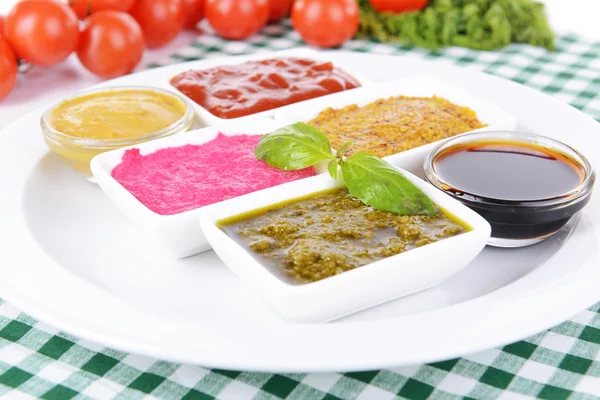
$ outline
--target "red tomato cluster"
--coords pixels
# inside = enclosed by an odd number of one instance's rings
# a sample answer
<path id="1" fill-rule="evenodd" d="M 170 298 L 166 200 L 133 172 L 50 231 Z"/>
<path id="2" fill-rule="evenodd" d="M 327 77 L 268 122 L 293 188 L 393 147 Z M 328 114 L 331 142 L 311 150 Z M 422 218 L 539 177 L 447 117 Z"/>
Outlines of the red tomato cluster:
<path id="1" fill-rule="evenodd" d="M 167 44 L 173 40 L 182 29 L 194 28 L 204 15 L 204 0 L 22 0 L 14 6 L 6 16 L 0 16 L 0 99 L 6 97 L 15 86 L 18 61 L 41 66 L 49 66 L 61 62 L 74 52 L 83 66 L 96 75 L 106 78 L 113 78 L 131 72 L 141 60 L 145 48 L 156 48 Z"/>
<path id="2" fill-rule="evenodd" d="M 307 43 L 314 46 L 325 47 L 335 47 L 340 45 L 352 37 L 357 31 L 359 26 L 360 18 L 359 8 L 355 0 L 330 0 L 326 1 L 316 0 L 296 0 L 293 5 L 291 17 L 294 28 Z"/>
<path id="3" fill-rule="evenodd" d="M 14 6 L 6 17 L 0 15 L 0 100 L 9 94 L 15 85 L 19 61 L 36 65 L 47 66 L 61 62 L 74 52 L 83 66 L 96 75 L 106 78 L 112 78 L 132 72 L 141 59 L 145 48 L 156 48 L 168 44 L 184 29 L 194 29 L 205 16 L 217 34 L 227 39 L 236 40 L 245 39 L 257 33 L 269 22 L 275 22 L 290 13 L 293 27 L 308 44 L 320 47 L 332 47 L 339 46 L 355 34 L 359 25 L 359 8 L 356 0 L 22 0 Z M 428 0 L 369 0 L 378 11 L 399 12 L 424 7 Z"/>

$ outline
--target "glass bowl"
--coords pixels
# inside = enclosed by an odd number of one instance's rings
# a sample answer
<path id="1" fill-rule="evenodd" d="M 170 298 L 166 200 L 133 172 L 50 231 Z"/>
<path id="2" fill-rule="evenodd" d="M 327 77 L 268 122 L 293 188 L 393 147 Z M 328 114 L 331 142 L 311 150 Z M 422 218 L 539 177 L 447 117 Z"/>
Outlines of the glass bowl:
<path id="1" fill-rule="evenodd" d="M 534 244 L 541 241 L 555 233 L 561 228 L 579 211 L 587 204 L 590 199 L 595 179 L 595 173 L 591 164 L 581 153 L 569 146 L 556 140 L 534 134 L 514 132 L 499 132 L 483 131 L 458 136 L 448 139 L 437 146 L 425 159 L 424 168 L 426 179 L 436 187 L 477 212 L 489 222 L 492 228 L 491 240 L 487 244 L 499 247 L 521 247 Z M 575 188 L 557 196 L 527 200 L 509 200 L 481 196 L 452 185 L 444 180 L 436 170 L 436 159 L 454 148 L 463 148 L 469 144 L 480 143 L 484 141 L 504 141 L 514 144 L 532 145 L 567 158 L 576 164 L 581 172 L 580 182 Z"/>
<path id="2" fill-rule="evenodd" d="M 195 115 L 191 103 L 184 97 L 170 91 L 151 87 L 135 86 L 119 86 L 102 88 L 81 92 L 50 107 L 41 117 L 41 128 L 46 142 L 50 149 L 59 156 L 75 171 L 84 176 L 87 180 L 94 181 L 90 169 L 90 162 L 92 158 L 99 154 L 107 151 L 138 144 L 188 131 L 193 128 Z M 171 125 L 159 130 L 127 138 L 93 139 L 74 136 L 61 132 L 53 127 L 50 120 L 54 110 L 65 102 L 96 93 L 126 91 L 130 90 L 155 92 L 164 96 L 168 96 L 182 104 L 185 111 L 183 116 Z"/>

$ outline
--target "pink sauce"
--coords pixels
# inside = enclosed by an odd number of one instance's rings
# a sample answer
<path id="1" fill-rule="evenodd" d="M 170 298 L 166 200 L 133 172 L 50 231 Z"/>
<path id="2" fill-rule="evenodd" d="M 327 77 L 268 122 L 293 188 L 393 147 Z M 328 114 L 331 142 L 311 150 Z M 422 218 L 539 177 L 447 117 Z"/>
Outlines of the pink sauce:
<path id="1" fill-rule="evenodd" d="M 123 156 L 122 162 L 112 170 L 112 176 L 149 209 L 161 215 L 170 215 L 180 213 L 259 190 L 315 175 L 313 167 L 297 171 L 284 171 L 269 166 L 264 162 L 255 158 L 254 149 L 261 135 L 249 135 L 227 136 L 220 133 L 215 139 L 205 144 L 166 148 L 145 156 L 137 149 L 127 150 Z"/>

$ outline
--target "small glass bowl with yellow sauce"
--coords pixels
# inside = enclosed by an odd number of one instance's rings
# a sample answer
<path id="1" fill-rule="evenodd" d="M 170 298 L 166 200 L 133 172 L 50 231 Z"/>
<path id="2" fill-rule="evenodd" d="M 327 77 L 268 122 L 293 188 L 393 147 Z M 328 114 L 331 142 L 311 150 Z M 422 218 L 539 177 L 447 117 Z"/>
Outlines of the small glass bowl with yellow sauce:
<path id="1" fill-rule="evenodd" d="M 47 144 L 53 152 L 60 156 L 72 169 L 91 180 L 90 162 L 92 158 L 103 152 L 133 145 L 191 130 L 194 124 L 194 111 L 189 101 L 177 94 L 163 89 L 131 86 L 125 87 L 101 88 L 81 93 L 62 101 L 48 109 L 41 118 L 41 127 Z"/>

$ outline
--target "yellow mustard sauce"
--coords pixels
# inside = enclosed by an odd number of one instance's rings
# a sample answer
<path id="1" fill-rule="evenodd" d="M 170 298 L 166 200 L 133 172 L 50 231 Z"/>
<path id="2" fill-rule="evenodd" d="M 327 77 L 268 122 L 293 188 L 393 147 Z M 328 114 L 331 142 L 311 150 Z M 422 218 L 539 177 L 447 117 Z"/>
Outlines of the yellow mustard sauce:
<path id="1" fill-rule="evenodd" d="M 185 105 L 177 98 L 158 92 L 150 90 L 133 90 L 109 91 L 89 94 L 65 101 L 55 108 L 49 118 L 50 126 L 63 134 L 79 138 L 96 139 L 118 139 L 131 138 L 152 133 L 168 127 L 182 118 L 185 113 Z"/>
<path id="2" fill-rule="evenodd" d="M 83 95 L 64 101 L 48 113 L 47 120 L 42 122 L 42 128 L 47 143 L 51 150 L 57 154 L 74 170 L 88 177 L 91 175 L 90 162 L 97 154 L 192 129 L 193 119 L 185 120 L 182 126 L 177 125 L 172 129 L 165 129 L 186 118 L 187 104 L 177 97 L 157 90 L 132 88 L 126 89 L 100 91 Z M 153 134 L 161 132 L 158 136 Z"/>

